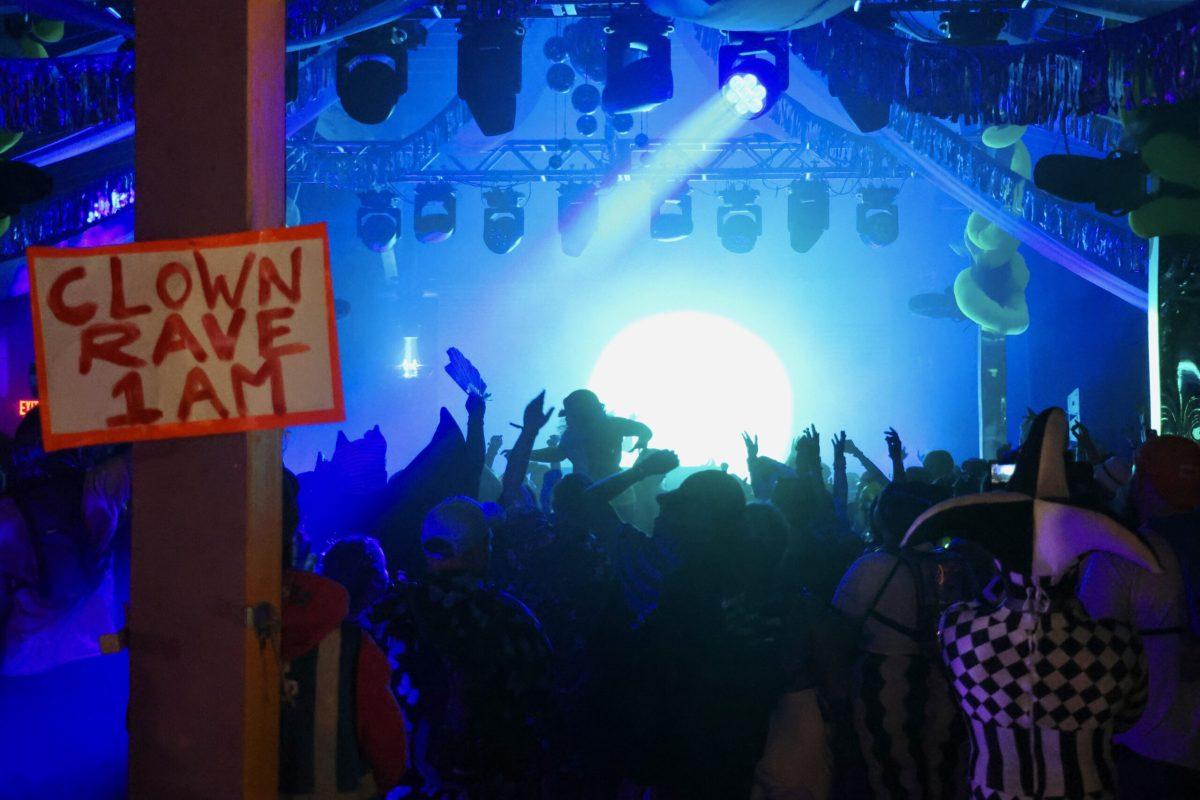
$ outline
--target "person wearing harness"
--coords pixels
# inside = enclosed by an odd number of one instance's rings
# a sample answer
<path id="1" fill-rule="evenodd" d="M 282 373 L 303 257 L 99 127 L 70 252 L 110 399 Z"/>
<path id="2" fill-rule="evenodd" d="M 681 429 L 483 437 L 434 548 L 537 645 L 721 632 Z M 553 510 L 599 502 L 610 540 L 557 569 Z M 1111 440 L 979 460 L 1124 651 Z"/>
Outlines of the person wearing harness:
<path id="1" fill-rule="evenodd" d="M 1149 695 L 1146 711 L 1133 728 L 1117 736 L 1117 767 L 1124 787 L 1132 790 L 1127 797 L 1200 798 L 1200 573 L 1200 445 L 1183 437 L 1165 436 L 1149 440 L 1136 454 L 1136 470 L 1129 486 L 1129 509 L 1144 538 L 1163 564 L 1163 574 L 1150 574 L 1106 553 L 1090 556 L 1081 574 L 1079 596 L 1087 609 L 1096 618 L 1111 618 L 1136 628 L 1143 641 L 1149 666 Z"/>
<path id="2" fill-rule="evenodd" d="M 299 516 L 297 504 L 299 485 L 294 475 L 285 470 L 283 484 L 284 522 L 282 555 L 284 592 L 280 653 L 283 664 L 283 696 L 280 712 L 280 800 L 327 800 L 383 797 L 398 784 L 407 768 L 406 722 L 390 687 L 391 672 L 387 658 L 361 626 L 348 618 L 351 608 L 348 592 L 332 579 L 293 569 L 292 542 Z"/>
<path id="3" fill-rule="evenodd" d="M 854 729 L 874 798 L 959 798 L 965 790 L 966 741 L 962 723 L 937 653 L 937 619 L 950 603 L 976 598 L 983 586 L 968 560 L 956 549 L 927 547 L 902 552 L 898 546 L 905 531 L 920 514 L 950 495 L 946 488 L 917 483 L 893 483 L 882 492 L 874 507 L 871 529 L 882 547 L 857 559 L 841 581 L 833 600 L 834 607 L 852 621 L 858 634 L 850 695 Z"/>
<path id="4" fill-rule="evenodd" d="M 550 694 L 550 646 L 535 615 L 518 599 L 496 587 L 490 578 L 491 530 L 482 506 L 472 499 L 460 496 L 444 500 L 426 515 L 421 529 L 421 545 L 429 573 L 419 581 L 400 575 L 370 615 L 397 666 L 395 688 L 411 724 L 412 769 L 405 779 L 409 797 L 428 800 L 473 799 L 506 800 L 535 796 L 544 763 L 543 745 Z"/>
<path id="5" fill-rule="evenodd" d="M 1117 555 L 1153 572 L 1162 572 L 1156 556 L 1134 533 L 1109 516 L 1073 503 L 1069 495 L 1066 458 L 1067 420 L 1064 410 L 1052 407 L 1035 418 L 1006 491 L 960 497 L 938 504 L 921 515 L 907 532 L 903 546 L 916 547 L 953 535 L 977 543 L 995 558 L 1003 575 L 994 600 L 953 604 L 940 621 L 941 654 L 951 676 L 952 687 L 967 720 L 972 750 L 967 772 L 971 800 L 1108 800 L 1117 796 L 1117 778 L 1111 750 L 1113 732 L 1131 728 L 1143 711 L 1147 687 L 1146 658 L 1134 629 L 1120 622 L 1092 618 L 1074 595 L 1079 562 L 1088 552 L 1101 551 Z"/>

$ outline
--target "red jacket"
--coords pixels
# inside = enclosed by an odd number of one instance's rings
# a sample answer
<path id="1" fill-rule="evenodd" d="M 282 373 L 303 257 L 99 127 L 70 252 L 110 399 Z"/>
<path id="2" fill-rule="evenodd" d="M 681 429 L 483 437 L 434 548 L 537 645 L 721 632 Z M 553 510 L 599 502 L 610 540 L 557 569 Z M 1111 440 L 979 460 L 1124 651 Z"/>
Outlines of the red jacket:
<path id="1" fill-rule="evenodd" d="M 354 669 L 355 731 L 359 753 L 373 774 L 377 790 L 383 794 L 398 784 L 407 767 L 407 744 L 405 720 L 390 687 L 391 673 L 387 658 L 365 631 L 359 638 L 357 661 Z M 344 588 L 334 581 L 311 573 L 289 570 L 284 573 L 284 596 L 281 656 L 285 663 L 296 661 L 315 649 L 335 631 L 340 631 L 348 613 L 348 597 Z"/>

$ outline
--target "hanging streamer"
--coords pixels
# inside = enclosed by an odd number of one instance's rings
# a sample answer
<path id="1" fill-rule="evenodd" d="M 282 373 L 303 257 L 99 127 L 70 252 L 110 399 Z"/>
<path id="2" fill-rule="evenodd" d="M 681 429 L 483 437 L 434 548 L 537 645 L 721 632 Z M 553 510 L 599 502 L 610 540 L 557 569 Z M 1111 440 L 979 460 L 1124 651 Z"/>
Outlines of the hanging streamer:
<path id="1" fill-rule="evenodd" d="M 792 32 L 792 49 L 810 67 L 879 102 L 894 103 L 915 112 L 981 124 L 1038 124 L 1055 128 L 1064 117 L 1090 140 L 1093 134 L 1081 118 L 1091 114 L 1112 114 L 1134 101 L 1127 89 L 1138 88 L 1137 102 L 1145 104 L 1174 103 L 1200 94 L 1200 6 L 1194 3 L 1171 12 L 1064 42 L 966 47 L 947 43 L 916 42 L 860 25 L 850 17 L 836 17 L 825 24 Z M 1111 131 L 1105 130 L 1099 135 L 1107 140 Z"/>

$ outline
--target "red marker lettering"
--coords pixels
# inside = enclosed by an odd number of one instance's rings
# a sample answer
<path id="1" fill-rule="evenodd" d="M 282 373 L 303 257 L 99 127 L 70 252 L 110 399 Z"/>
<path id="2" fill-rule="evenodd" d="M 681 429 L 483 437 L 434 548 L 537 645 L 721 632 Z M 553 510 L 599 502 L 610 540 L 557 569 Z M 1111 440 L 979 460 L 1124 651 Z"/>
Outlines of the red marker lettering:
<path id="1" fill-rule="evenodd" d="M 300 272 L 301 268 L 301 249 L 297 247 L 292 250 L 290 257 L 291 267 L 291 281 L 290 286 L 284 283 L 272 259 L 264 256 L 259 262 L 259 290 L 258 297 L 260 306 L 265 306 L 270 302 L 272 284 L 293 304 L 299 303 L 301 296 Z"/>
<path id="2" fill-rule="evenodd" d="M 52 283 L 47 296 L 47 305 L 54 316 L 67 325 L 79 326 L 84 325 L 95 316 L 97 309 L 96 302 L 87 302 L 74 305 L 68 305 L 64 297 L 66 289 L 70 284 L 86 277 L 86 269 L 81 265 L 70 268 L 59 275 Z"/>
<path id="3" fill-rule="evenodd" d="M 212 348 L 221 361 L 230 361 L 234 356 L 238 338 L 246 316 L 246 310 L 239 307 L 233 314 L 227 329 L 222 331 L 214 314 L 210 312 L 205 314 L 202 318 L 202 323 Z"/>
<path id="4" fill-rule="evenodd" d="M 240 308 L 250 269 L 254 262 L 255 256 L 253 252 L 248 252 L 244 258 L 242 267 L 232 294 L 230 293 L 225 275 L 218 274 L 215 278 L 210 275 L 207 262 L 203 255 L 198 250 L 193 252 L 200 278 L 202 291 L 204 295 L 206 304 L 211 311 L 215 306 L 219 295 L 230 309 Z"/>
<path id="5" fill-rule="evenodd" d="M 128 306 L 125 297 L 122 262 L 119 257 L 111 256 L 110 261 L 111 294 L 110 307 L 110 316 L 115 320 L 121 320 L 150 313 L 151 307 L 147 304 Z"/>
<path id="6" fill-rule="evenodd" d="M 258 332 L 259 352 L 264 359 L 273 359 L 288 355 L 298 354 L 309 351 L 312 347 L 301 343 L 294 343 L 275 346 L 275 339 L 288 335 L 291 331 L 290 327 L 283 325 L 273 325 L 274 321 L 294 317 L 294 309 L 290 307 L 277 308 L 259 311 L 256 315 L 256 320 Z"/>
<path id="7" fill-rule="evenodd" d="M 156 291 L 159 298 L 166 307 L 172 310 L 179 310 L 187 300 L 192 290 L 193 283 L 190 273 L 182 263 L 173 261 L 166 264 L 159 270 L 156 281 Z M 172 298 L 169 289 L 169 281 L 171 277 L 176 275 L 182 277 L 184 282 L 178 297 Z"/>
<path id="8" fill-rule="evenodd" d="M 195 403 L 203 401 L 209 402 L 213 407 L 214 411 L 223 419 L 228 417 L 229 413 L 227 409 L 220 400 L 210 380 L 202 368 L 197 366 L 192 368 L 187 375 L 178 410 L 178 420 L 185 423 L 189 418 Z"/>
<path id="9" fill-rule="evenodd" d="M 203 362 L 207 360 L 207 355 L 199 341 L 194 335 L 181 315 L 174 312 L 165 318 L 162 329 L 153 350 L 152 363 L 156 366 L 160 365 L 169 354 L 186 349 L 190 351 L 197 362 Z"/>
<path id="10" fill-rule="evenodd" d="M 155 408 L 148 408 L 145 404 L 142 380 L 138 372 L 129 372 L 120 379 L 114 386 L 112 393 L 113 398 L 124 397 L 126 413 L 106 418 L 106 426 L 112 427 L 153 423 L 163 416 L 163 412 Z"/>
<path id="11" fill-rule="evenodd" d="M 257 372 L 251 372 L 245 365 L 235 364 L 231 367 L 231 380 L 237 413 L 243 417 L 247 416 L 247 408 L 245 396 L 245 386 L 262 387 L 269 378 L 272 407 L 274 415 L 283 415 L 287 413 L 281 362 L 277 357 L 266 360 Z"/>
<path id="12" fill-rule="evenodd" d="M 89 374 L 94 360 L 101 360 L 125 367 L 136 368 L 144 366 L 146 362 L 142 359 L 127 353 L 123 349 L 140 338 L 140 332 L 137 326 L 132 323 L 99 323 L 86 328 L 81 335 L 81 345 L 79 369 L 81 375 Z"/>

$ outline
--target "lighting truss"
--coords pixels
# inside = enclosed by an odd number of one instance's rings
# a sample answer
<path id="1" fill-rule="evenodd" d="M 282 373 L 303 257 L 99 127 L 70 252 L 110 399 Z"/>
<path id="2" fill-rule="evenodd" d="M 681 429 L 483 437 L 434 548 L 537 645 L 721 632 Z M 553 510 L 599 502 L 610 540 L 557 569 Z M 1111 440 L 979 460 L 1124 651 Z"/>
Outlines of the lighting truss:
<path id="1" fill-rule="evenodd" d="M 880 158 L 874 147 L 833 147 L 820 151 L 805 142 L 783 141 L 759 136 L 723 141 L 652 139 L 641 144 L 631 140 L 511 140 L 483 153 L 466 153 L 445 147 L 421 161 L 413 160 L 411 151 L 383 142 L 326 142 L 293 143 L 288 146 L 288 176 L 291 183 L 317 183 L 361 192 L 381 185 L 419 183 L 436 180 L 470 184 L 511 184 L 533 182 L 575 182 L 608 183 L 633 180 L 715 182 L 769 180 L 787 181 L 817 177 L 828 179 L 884 179 L 910 176 L 910 169 L 891 158 Z"/>

